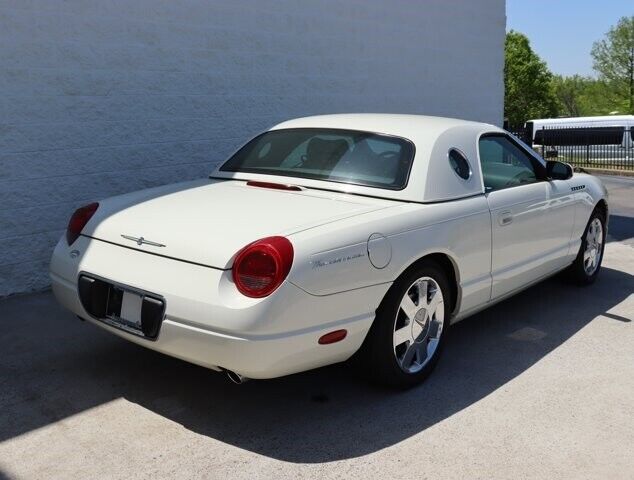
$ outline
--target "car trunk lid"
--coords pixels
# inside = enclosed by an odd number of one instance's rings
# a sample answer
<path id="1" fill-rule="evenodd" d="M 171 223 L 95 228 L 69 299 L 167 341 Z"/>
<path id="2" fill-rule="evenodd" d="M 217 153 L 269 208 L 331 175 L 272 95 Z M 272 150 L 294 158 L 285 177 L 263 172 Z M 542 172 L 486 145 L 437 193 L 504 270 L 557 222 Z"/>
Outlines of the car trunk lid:
<path id="1" fill-rule="evenodd" d="M 388 207 L 395 203 L 385 200 L 307 189 L 297 191 L 251 186 L 241 181 L 204 180 L 165 186 L 112 198 L 104 201 L 82 233 L 88 236 L 126 247 L 164 256 L 222 269 L 230 268 L 235 254 L 246 245 L 258 239 L 275 235 L 288 235 L 334 221 Z"/>

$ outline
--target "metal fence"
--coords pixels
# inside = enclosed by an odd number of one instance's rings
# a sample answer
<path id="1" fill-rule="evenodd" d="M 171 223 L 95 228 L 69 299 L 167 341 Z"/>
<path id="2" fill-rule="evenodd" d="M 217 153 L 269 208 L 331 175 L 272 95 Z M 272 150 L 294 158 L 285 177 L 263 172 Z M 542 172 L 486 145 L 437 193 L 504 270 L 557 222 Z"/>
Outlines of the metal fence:
<path id="1" fill-rule="evenodd" d="M 532 147 L 545 158 L 559 160 L 580 167 L 626 170 L 634 170 L 634 130 L 627 127 L 543 127 L 534 131 L 526 128 L 509 129 L 510 133 L 516 136 Z"/>

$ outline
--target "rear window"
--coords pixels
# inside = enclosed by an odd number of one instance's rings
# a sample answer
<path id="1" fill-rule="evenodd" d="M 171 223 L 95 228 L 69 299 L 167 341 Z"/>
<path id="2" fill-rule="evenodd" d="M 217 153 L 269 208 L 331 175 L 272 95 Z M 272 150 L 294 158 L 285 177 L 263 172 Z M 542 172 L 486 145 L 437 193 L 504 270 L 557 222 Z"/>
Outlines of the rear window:
<path id="1" fill-rule="evenodd" d="M 299 129 L 285 129 L 269 131 L 253 139 L 222 165 L 219 171 L 265 174 L 320 180 L 395 190 L 401 190 L 406 186 L 414 154 L 414 147 L 411 141 L 400 137 L 353 130 L 303 128 Z"/>

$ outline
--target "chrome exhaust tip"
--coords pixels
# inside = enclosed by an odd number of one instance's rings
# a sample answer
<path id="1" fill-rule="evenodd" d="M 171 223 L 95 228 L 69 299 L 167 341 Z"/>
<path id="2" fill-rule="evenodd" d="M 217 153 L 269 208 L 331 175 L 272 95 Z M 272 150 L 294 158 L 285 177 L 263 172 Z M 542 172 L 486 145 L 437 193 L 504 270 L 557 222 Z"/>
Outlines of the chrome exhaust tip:
<path id="1" fill-rule="evenodd" d="M 233 383 L 239 385 L 244 383 L 249 380 L 248 378 L 241 375 L 235 372 L 229 370 L 225 370 L 225 373 L 228 379 Z"/>

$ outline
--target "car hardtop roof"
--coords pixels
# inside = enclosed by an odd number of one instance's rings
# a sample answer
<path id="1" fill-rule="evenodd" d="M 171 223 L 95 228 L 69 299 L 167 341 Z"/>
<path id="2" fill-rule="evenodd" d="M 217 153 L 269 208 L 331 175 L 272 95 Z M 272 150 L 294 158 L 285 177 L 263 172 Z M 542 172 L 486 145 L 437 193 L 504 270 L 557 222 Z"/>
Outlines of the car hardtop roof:
<path id="1" fill-rule="evenodd" d="M 477 140 L 481 134 L 493 132 L 504 133 L 502 129 L 494 125 L 458 119 L 418 115 L 360 113 L 311 116 L 286 121 L 275 126 L 271 130 L 302 128 L 337 129 L 353 130 L 398 136 L 412 141 L 415 146 L 414 163 L 410 169 L 407 185 L 402 190 L 393 190 L 384 188 L 334 182 L 300 177 L 280 176 L 247 172 L 232 172 L 222 171 L 219 166 L 213 174 L 213 178 L 228 178 L 247 181 L 253 180 L 286 184 L 290 182 L 309 188 L 330 189 L 352 194 L 411 202 L 433 203 L 470 197 L 484 193 L 484 188 L 478 163 Z M 449 161 L 449 153 L 452 149 L 467 157 L 470 169 L 470 176 L 464 179 L 458 175 Z"/>
<path id="2" fill-rule="evenodd" d="M 437 136 L 449 129 L 459 127 L 483 128 L 488 130 L 501 131 L 497 126 L 484 123 L 452 118 L 420 115 L 398 114 L 359 113 L 355 114 L 338 114 L 311 116 L 289 120 L 274 126 L 271 130 L 297 128 L 324 128 L 357 130 L 399 136 L 412 140 L 420 140 L 421 137 Z"/>

